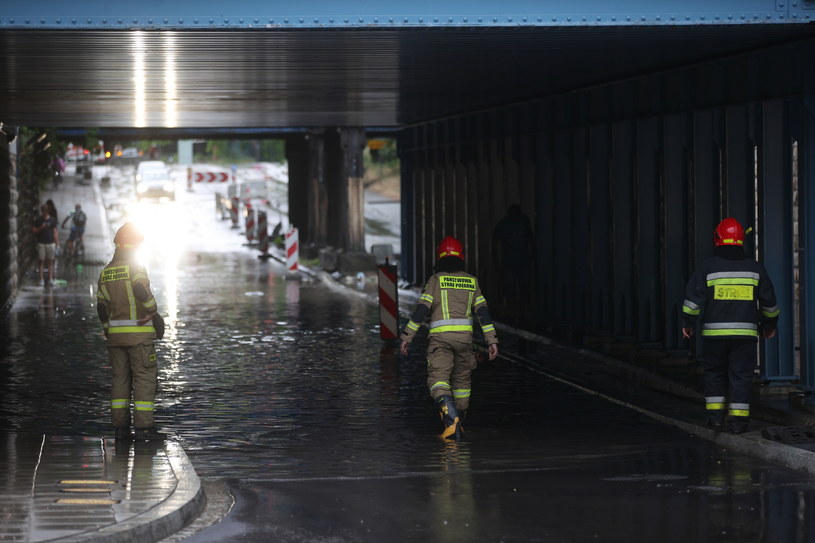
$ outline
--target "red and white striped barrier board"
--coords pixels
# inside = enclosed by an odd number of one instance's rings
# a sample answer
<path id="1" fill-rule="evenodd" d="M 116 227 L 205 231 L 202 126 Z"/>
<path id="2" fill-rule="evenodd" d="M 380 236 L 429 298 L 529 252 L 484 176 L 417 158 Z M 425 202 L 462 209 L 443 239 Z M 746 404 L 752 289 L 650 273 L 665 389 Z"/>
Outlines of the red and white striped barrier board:
<path id="1" fill-rule="evenodd" d="M 380 317 L 380 335 L 381 339 L 396 339 L 398 336 L 398 302 L 397 279 L 397 266 L 385 264 L 378 267 L 378 274 Z"/>
<path id="2" fill-rule="evenodd" d="M 287 257 L 287 271 L 294 272 L 298 271 L 299 252 L 298 229 L 293 226 L 285 235 L 285 241 Z"/>
<path id="3" fill-rule="evenodd" d="M 225 172 L 195 172 L 194 177 L 195 182 L 205 182 L 209 183 L 216 182 L 225 182 L 229 181 L 229 174 Z"/>

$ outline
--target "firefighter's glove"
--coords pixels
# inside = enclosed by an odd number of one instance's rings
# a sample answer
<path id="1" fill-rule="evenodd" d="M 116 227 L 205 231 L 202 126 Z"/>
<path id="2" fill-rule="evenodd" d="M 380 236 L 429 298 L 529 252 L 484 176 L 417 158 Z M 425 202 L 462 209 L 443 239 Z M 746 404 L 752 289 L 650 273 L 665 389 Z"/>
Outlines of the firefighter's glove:
<path id="1" fill-rule="evenodd" d="M 163 339 L 165 331 L 165 322 L 163 318 L 159 313 L 155 313 L 152 318 L 152 323 L 156 333 L 156 338 L 160 340 Z"/>

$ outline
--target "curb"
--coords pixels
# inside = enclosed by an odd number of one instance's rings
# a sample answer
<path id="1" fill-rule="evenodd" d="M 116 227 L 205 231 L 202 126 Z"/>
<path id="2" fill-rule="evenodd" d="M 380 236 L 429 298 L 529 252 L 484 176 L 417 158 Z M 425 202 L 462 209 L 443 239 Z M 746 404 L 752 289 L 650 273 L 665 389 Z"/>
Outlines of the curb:
<path id="1" fill-rule="evenodd" d="M 106 543 L 116 543 L 157 541 L 178 532 L 187 524 L 201 514 L 206 504 L 206 497 L 199 478 L 182 447 L 175 441 L 166 441 L 164 445 L 165 453 L 178 482 L 176 487 L 169 497 L 147 511 L 120 523 L 109 525 L 97 530 L 89 531 L 58 539 L 59 543 L 77 543 L 81 542 Z M 106 446 L 112 446 L 112 441 L 106 440 Z"/>

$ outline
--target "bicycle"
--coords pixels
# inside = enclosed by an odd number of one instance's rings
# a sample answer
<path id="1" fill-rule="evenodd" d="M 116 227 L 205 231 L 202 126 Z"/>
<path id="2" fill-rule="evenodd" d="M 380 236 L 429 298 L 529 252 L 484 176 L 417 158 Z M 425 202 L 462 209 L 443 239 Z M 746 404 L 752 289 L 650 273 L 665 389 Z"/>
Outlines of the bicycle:
<path id="1" fill-rule="evenodd" d="M 78 233 L 75 228 L 71 228 L 71 234 L 65 245 L 65 250 L 63 253 L 63 257 L 67 260 L 78 260 L 80 256 L 84 256 L 85 250 L 82 234 Z"/>

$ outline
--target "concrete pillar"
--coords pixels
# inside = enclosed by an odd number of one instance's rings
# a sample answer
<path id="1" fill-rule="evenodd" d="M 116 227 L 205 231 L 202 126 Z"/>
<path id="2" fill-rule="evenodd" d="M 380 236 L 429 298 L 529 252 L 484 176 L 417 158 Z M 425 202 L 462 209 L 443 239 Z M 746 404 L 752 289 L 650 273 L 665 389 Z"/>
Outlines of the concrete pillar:
<path id="1" fill-rule="evenodd" d="M 312 233 L 307 224 L 308 210 L 308 183 L 309 161 L 306 136 L 302 134 L 288 136 L 285 143 L 285 152 L 288 165 L 288 196 L 289 218 L 290 223 L 300 229 L 300 240 L 305 245 L 312 241 Z"/>
<path id="2" fill-rule="evenodd" d="M 308 252 L 310 247 L 324 247 L 328 242 L 328 224 L 327 215 L 328 203 L 324 173 L 324 136 L 322 130 L 315 130 L 305 134 L 290 135 L 286 140 L 285 149 L 289 172 L 289 214 L 291 223 L 299 228 L 301 249 Z"/>
<path id="3" fill-rule="evenodd" d="M 363 163 L 362 152 L 366 144 L 365 133 L 362 128 L 339 128 L 326 131 L 325 141 L 325 173 L 329 203 L 329 226 L 328 231 L 329 243 L 347 252 L 365 252 L 364 233 L 364 208 Z"/>

